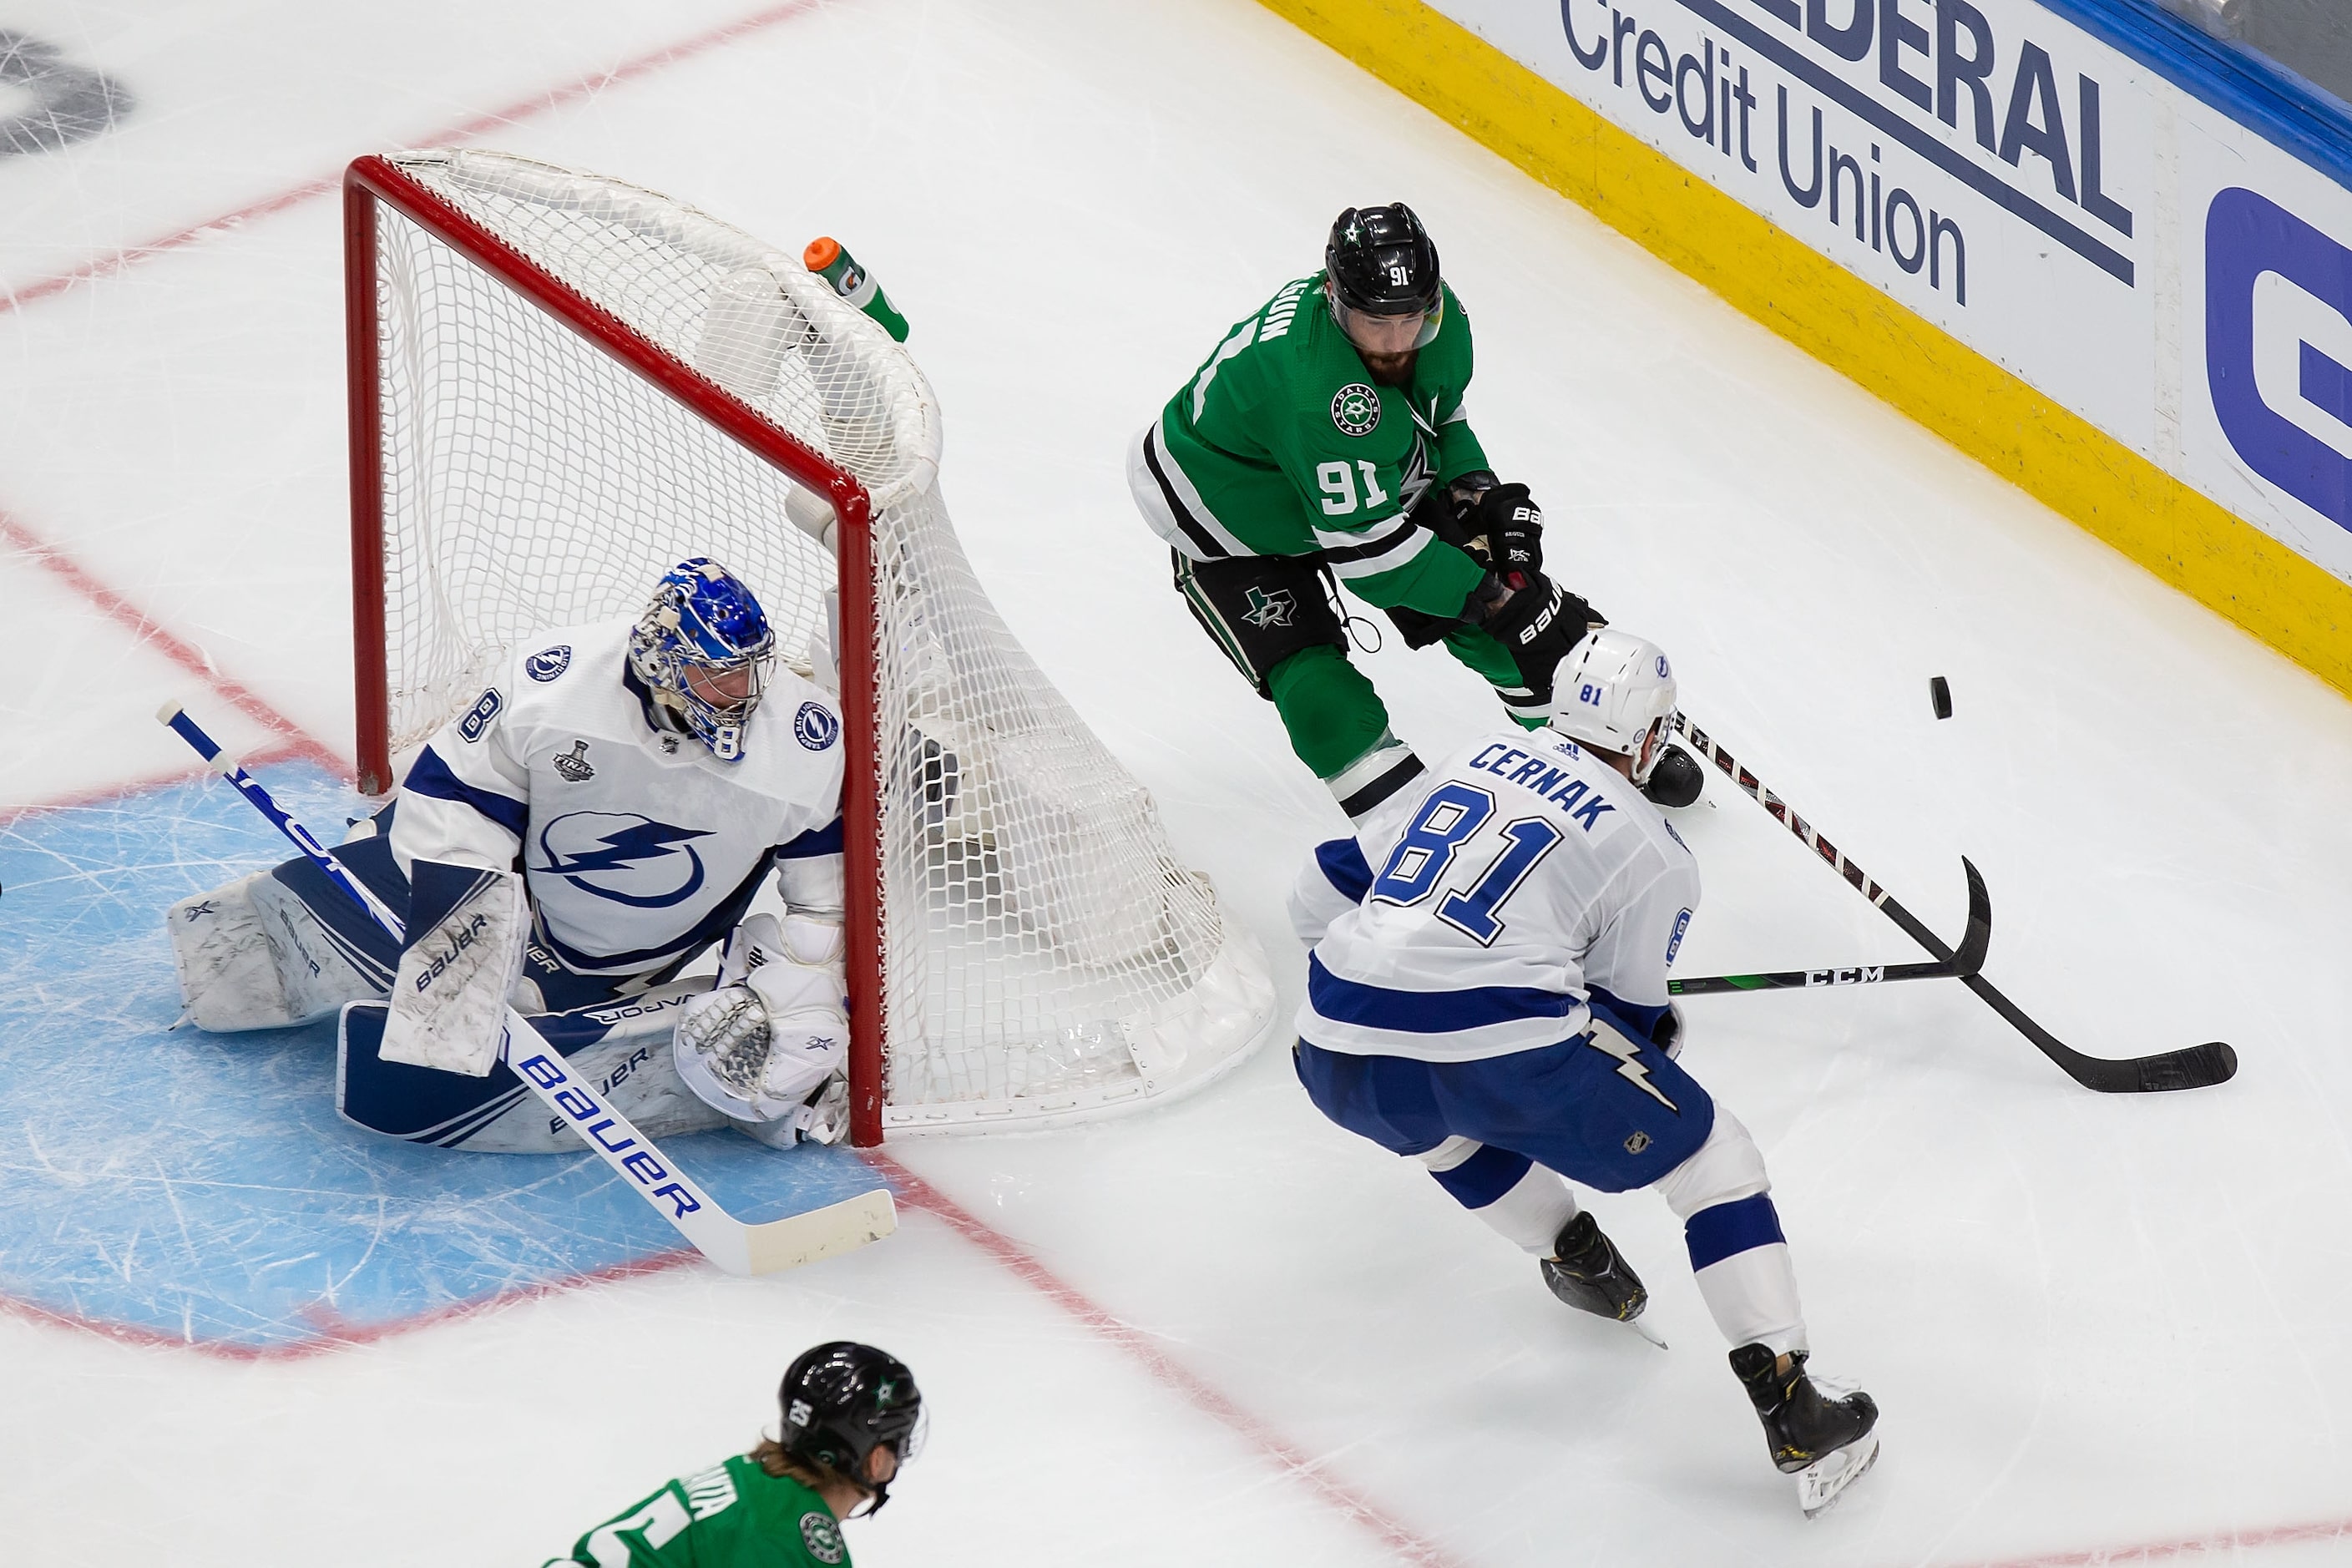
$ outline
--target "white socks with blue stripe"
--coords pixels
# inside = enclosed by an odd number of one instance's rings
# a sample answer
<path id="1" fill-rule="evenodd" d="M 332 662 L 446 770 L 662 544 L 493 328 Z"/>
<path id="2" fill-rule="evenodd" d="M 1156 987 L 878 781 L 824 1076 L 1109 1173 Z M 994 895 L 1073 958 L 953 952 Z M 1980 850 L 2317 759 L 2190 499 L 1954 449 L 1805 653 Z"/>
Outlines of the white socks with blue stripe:
<path id="1" fill-rule="evenodd" d="M 1696 1152 L 1654 1185 L 1685 1225 L 1686 1244 L 1700 1292 L 1723 1335 L 1733 1347 L 1760 1342 L 1779 1354 L 1809 1349 L 1792 1262 L 1769 1195 L 1769 1182 L 1759 1152 L 1744 1126 L 1718 1103 L 1711 1135 Z"/>
<path id="2" fill-rule="evenodd" d="M 1565 1182 L 1554 1173 L 1525 1158 L 1457 1136 L 1418 1157 L 1447 1192 L 1503 1237 L 1534 1258 L 1550 1258 L 1558 1235 L 1579 1211 L 1576 1200 Z"/>

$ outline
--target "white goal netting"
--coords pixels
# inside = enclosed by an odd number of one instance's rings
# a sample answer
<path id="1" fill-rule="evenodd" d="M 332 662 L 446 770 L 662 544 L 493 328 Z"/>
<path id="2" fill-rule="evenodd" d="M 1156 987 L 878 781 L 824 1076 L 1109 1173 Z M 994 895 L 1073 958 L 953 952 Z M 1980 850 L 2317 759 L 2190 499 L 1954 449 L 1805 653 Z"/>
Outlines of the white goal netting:
<path id="1" fill-rule="evenodd" d="M 1128 1106 L 1204 1080 L 1238 1058 L 1272 1018 L 1273 991 L 1253 938 L 1224 915 L 1207 879 L 1176 861 L 1150 797 L 1097 741 L 1013 637 L 977 582 L 940 499 L 937 401 L 907 352 L 789 254 L 644 189 L 508 155 L 462 151 L 392 158 L 398 174 L 503 244 L 486 247 L 470 226 L 451 239 L 378 200 L 373 265 L 389 746 L 417 745 L 464 705 L 521 641 L 550 626 L 635 613 L 661 572 L 685 555 L 709 554 L 753 584 L 787 648 L 832 682 L 836 531 L 830 504 L 728 433 L 720 388 L 862 482 L 871 497 L 876 732 L 851 755 L 878 781 L 880 837 L 866 863 L 880 885 L 886 1131 L 1021 1124 Z M 517 286 L 532 271 L 556 279 L 660 353 L 653 372 L 588 340 Z"/>

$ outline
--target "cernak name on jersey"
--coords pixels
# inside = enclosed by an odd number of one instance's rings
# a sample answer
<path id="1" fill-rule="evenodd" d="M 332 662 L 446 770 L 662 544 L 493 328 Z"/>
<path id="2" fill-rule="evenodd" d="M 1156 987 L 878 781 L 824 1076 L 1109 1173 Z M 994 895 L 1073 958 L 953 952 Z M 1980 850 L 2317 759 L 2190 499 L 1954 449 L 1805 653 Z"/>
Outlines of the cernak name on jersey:
<path id="1" fill-rule="evenodd" d="M 1482 749 L 1465 766 L 1486 772 L 1533 792 L 1591 834 L 1601 816 L 1616 808 L 1586 781 L 1575 776 L 1571 770 L 1497 741 Z M 1580 756 L 1580 750 L 1570 742 L 1557 742 L 1559 751 L 1568 757 Z"/>

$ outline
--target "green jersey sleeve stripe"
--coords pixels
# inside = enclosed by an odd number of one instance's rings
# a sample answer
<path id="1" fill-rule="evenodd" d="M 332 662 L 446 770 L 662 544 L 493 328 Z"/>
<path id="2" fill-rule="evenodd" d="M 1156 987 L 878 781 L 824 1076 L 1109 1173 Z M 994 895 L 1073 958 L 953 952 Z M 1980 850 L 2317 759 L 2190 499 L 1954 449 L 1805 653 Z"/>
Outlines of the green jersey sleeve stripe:
<path id="1" fill-rule="evenodd" d="M 1316 527 L 1313 531 L 1317 543 L 1333 555 L 1377 553 L 1389 548 L 1418 526 L 1407 516 L 1398 515 L 1373 526 L 1353 531 Z"/>
<path id="2" fill-rule="evenodd" d="M 1347 582 L 1400 570 L 1412 563 L 1434 541 L 1434 535 L 1415 526 L 1391 542 L 1383 541 L 1383 547 L 1367 556 L 1355 550 L 1329 552 L 1325 558 L 1337 576 Z"/>

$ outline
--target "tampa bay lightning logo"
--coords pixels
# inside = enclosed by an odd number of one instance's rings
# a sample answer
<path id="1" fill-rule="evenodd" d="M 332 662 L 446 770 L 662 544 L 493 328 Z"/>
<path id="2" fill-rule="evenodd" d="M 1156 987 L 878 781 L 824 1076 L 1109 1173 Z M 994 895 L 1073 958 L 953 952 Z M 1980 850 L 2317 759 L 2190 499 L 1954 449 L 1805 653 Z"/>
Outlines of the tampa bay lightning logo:
<path id="1" fill-rule="evenodd" d="M 707 831 L 672 826 L 637 814 L 582 811 L 557 816 L 538 831 L 540 863 L 530 868 L 536 873 L 558 876 L 583 892 L 633 908 L 673 907 L 694 896 L 705 885 L 705 867 L 688 841 L 710 836 Z"/>
<path id="2" fill-rule="evenodd" d="M 813 751 L 821 751 L 832 745 L 839 732 L 839 721 L 825 708 L 813 700 L 801 705 L 794 721 L 794 732 L 801 744 Z"/>
<path id="3" fill-rule="evenodd" d="M 560 645 L 529 656 L 525 665 L 526 672 L 532 680 L 542 683 L 553 681 L 565 672 L 571 661 L 572 650 L 569 645 Z"/>

